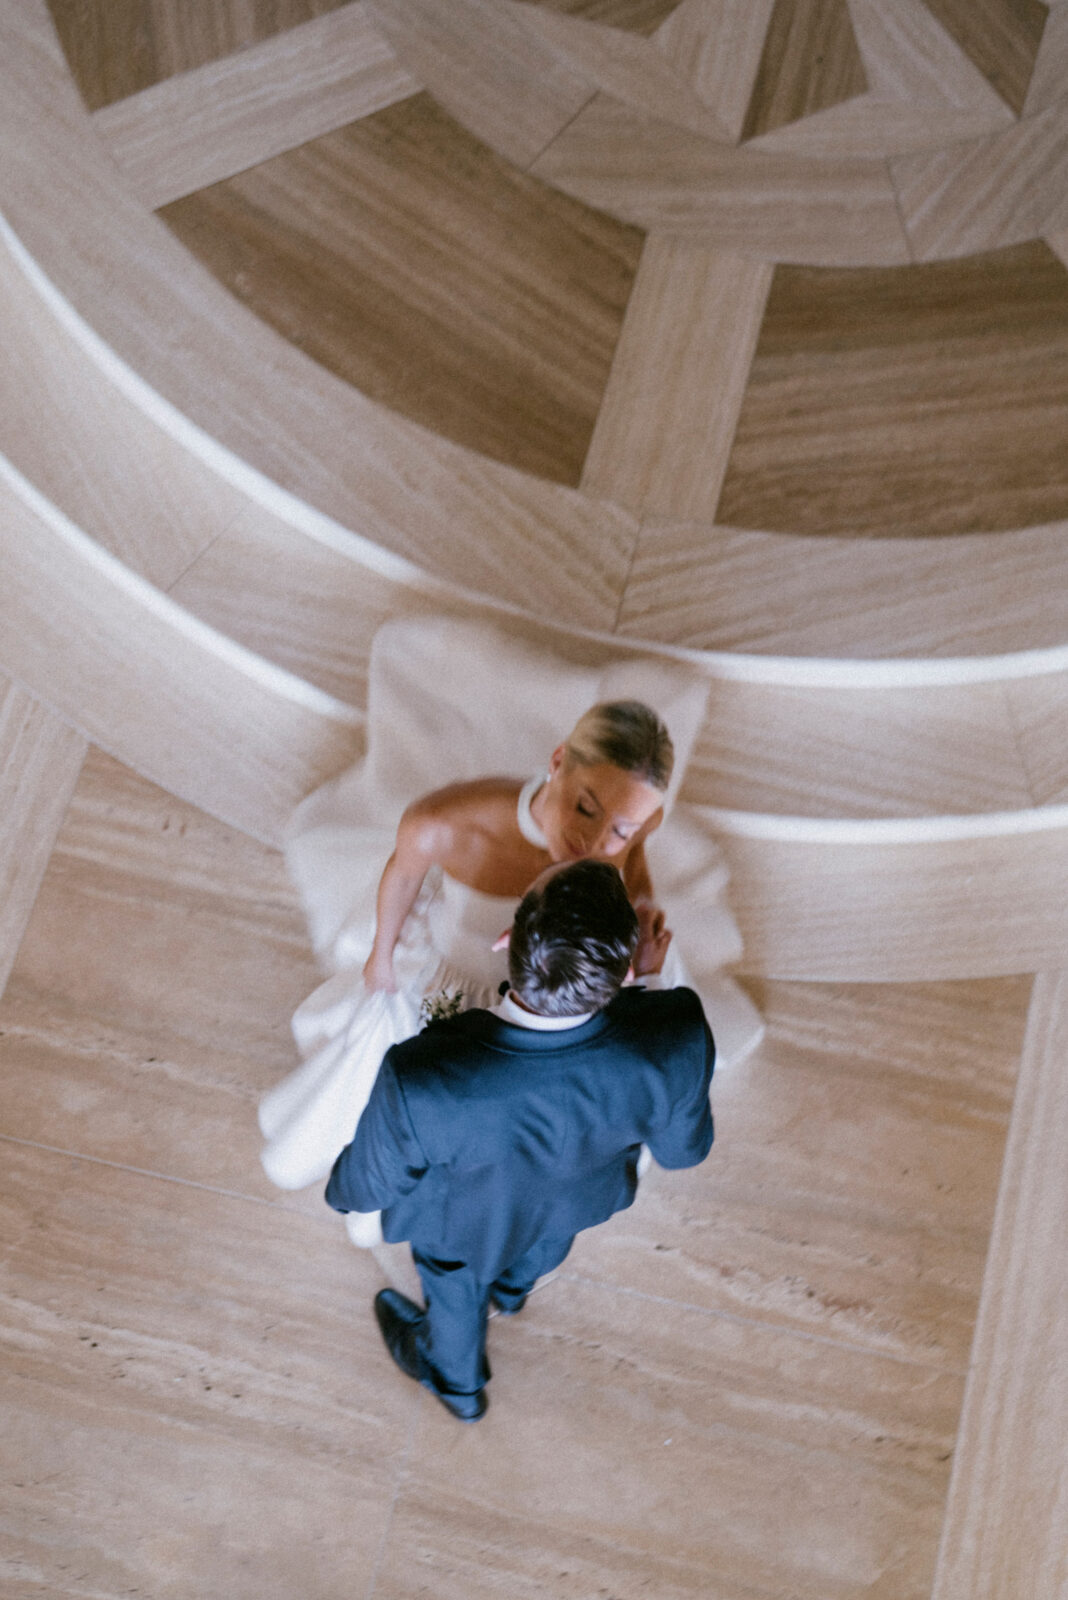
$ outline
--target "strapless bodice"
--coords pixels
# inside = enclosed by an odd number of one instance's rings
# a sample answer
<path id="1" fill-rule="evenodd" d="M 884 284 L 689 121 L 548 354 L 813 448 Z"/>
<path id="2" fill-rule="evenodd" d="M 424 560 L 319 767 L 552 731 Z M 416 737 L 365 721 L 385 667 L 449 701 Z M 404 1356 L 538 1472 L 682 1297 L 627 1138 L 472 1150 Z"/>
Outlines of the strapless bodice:
<path id="1" fill-rule="evenodd" d="M 494 987 L 507 976 L 507 957 L 505 951 L 494 952 L 491 947 L 498 937 L 510 926 L 517 901 L 515 897 L 490 895 L 471 888 L 442 873 L 438 891 L 430 898 L 427 914 L 432 945 L 453 970 L 477 984 Z"/>

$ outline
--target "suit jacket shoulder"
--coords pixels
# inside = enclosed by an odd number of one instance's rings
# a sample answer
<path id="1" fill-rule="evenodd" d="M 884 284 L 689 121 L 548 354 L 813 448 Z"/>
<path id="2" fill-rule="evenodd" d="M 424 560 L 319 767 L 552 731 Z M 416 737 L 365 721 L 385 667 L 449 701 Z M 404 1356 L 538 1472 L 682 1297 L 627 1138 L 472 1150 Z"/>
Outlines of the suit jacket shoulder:
<path id="1" fill-rule="evenodd" d="M 701 1002 L 697 994 L 691 988 L 646 989 L 636 985 L 625 987 L 607 1009 L 607 1015 L 622 1022 L 632 1022 L 645 1027 L 667 1026 L 683 1030 L 694 1029 L 702 1031 L 708 1026 Z"/>
<path id="2" fill-rule="evenodd" d="M 687 987 L 653 991 L 630 985 L 589 1022 L 572 1030 L 554 1031 L 531 1030 L 500 1021 L 491 1011 L 476 1009 L 430 1023 L 418 1034 L 391 1047 L 384 1061 L 415 1094 L 423 1083 L 434 1092 L 458 1076 L 470 1084 L 473 1075 L 494 1077 L 494 1058 L 503 1068 L 505 1058 L 567 1054 L 577 1050 L 602 1055 L 607 1051 L 617 1059 L 641 1057 L 652 1060 L 664 1076 L 692 1082 L 695 1058 L 699 1059 L 710 1077 L 714 1060 L 714 1045 L 699 996 Z"/>
<path id="3" fill-rule="evenodd" d="M 430 1254 L 471 1263 L 487 1281 L 540 1238 L 570 1235 L 603 1220 L 633 1200 L 637 1157 L 644 1142 L 662 1167 L 694 1166 L 708 1154 L 714 1134 L 707 1092 L 715 1051 L 698 997 L 690 990 L 644 991 L 634 989 L 582 1025 L 562 1031 L 526 1029 L 481 1009 L 435 1023 L 389 1050 L 354 1140 L 338 1159 L 326 1196 L 339 1210 L 383 1208 L 386 1239 L 408 1238 Z"/>

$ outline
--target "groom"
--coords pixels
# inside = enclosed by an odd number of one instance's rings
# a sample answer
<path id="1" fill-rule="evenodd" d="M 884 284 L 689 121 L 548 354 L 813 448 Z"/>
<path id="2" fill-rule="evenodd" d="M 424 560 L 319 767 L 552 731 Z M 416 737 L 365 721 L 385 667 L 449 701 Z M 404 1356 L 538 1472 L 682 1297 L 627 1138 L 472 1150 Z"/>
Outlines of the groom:
<path id="1" fill-rule="evenodd" d="M 624 988 L 639 941 L 638 923 L 617 871 L 605 863 L 582 861 L 548 868 L 518 906 L 509 942 L 510 991 L 493 1011 L 475 1010 L 435 1023 L 389 1050 L 352 1143 L 338 1156 L 325 1195 L 338 1211 L 382 1209 L 384 1238 L 409 1241 L 426 1300 L 426 1311 L 393 1289 L 382 1290 L 374 1300 L 378 1323 L 392 1359 L 463 1421 L 476 1421 L 487 1409 L 486 1327 L 490 1301 L 505 1315 L 520 1311 L 537 1278 L 562 1263 L 576 1234 L 633 1203 L 642 1144 L 664 1168 L 698 1165 L 712 1147 L 713 1127 L 708 1098 L 715 1048 L 698 999 L 691 990 Z M 652 939 L 661 961 L 668 934 Z"/>

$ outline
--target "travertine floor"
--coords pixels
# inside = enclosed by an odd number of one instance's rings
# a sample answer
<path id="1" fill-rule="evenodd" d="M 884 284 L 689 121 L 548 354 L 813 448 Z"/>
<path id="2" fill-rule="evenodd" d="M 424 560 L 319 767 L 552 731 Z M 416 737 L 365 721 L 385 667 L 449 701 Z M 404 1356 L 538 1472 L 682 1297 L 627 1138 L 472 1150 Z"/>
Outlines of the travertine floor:
<path id="1" fill-rule="evenodd" d="M 287 1017 L 316 978 L 278 857 L 92 754 L 0 1008 L 4 1362 L 0 1587 L 2 1596 L 519 1597 L 715 1596 L 715 1600 L 928 1600 L 1031 980 L 864 986 L 763 983 L 767 1046 L 716 1090 L 717 1150 L 697 1172 L 650 1175 L 633 1210 L 585 1238 L 518 1320 L 492 1327 L 493 1409 L 478 1429 L 463 1430 L 389 1365 L 369 1312 L 376 1287 L 412 1279 L 402 1248 L 359 1256 L 317 1194 L 278 1196 L 258 1169 L 255 1099 L 293 1063 Z M 744 529 L 810 533 L 809 562 L 831 534 L 947 536 L 1025 526 L 1065 515 L 1064 8 L 1028 0 L 549 0 L 544 4 L 214 0 L 53 0 L 75 74 L 93 107 L 171 81 L 170 118 L 126 102 L 126 146 L 159 181 L 172 224 L 247 304 L 337 371 L 438 433 L 622 507 L 566 523 L 589 572 L 566 617 L 647 637 L 722 644 L 730 580 L 714 557 Z M 1057 1171 L 1058 1121 L 1024 1094 L 995 1256 L 964 1442 L 941 1593 L 976 1594 L 969 1540 L 981 1520 L 986 1574 L 1063 1562 L 1036 1508 L 1055 1496 L 1061 1441 L 1040 1438 L 1019 1386 L 1055 1433 L 1059 1240 L 1039 1224 L 1064 1212 L 1052 1188 L 1020 1179 Z M 352 617 L 385 601 L 341 592 L 327 560 L 293 564 L 285 617 L 250 589 L 291 547 L 227 513 L 227 534 L 175 591 L 240 636 L 284 634 L 288 662 L 360 702 L 363 657 L 350 660 Z M 356 43 L 381 24 L 399 56 L 367 61 L 366 105 L 279 144 L 266 55 L 244 81 L 256 40 L 315 75 L 323 61 L 299 25 L 349 16 Z M 167 184 L 194 155 L 199 66 L 216 62 L 239 149 L 217 184 Z M 1042 732 L 1034 799 L 1058 795 L 1061 684 L 1013 715 L 1025 748 Z M 469 493 L 439 511 L 486 561 L 514 561 L 488 502 Z M 971 873 L 1018 958 L 1037 908 L 979 865 Z M 54 408 L 40 491 L 106 481 L 73 462 Z M 891 894 L 931 929 L 938 884 L 911 889 L 898 861 Z M 411 501 L 388 499 L 376 537 L 411 538 Z M 1062 1021 L 1025 1056 L 1058 1082 Z M 35 365 L 70 397 L 73 367 Z M 834 894 L 854 869 L 845 855 L 820 888 Z M 169 478 L 197 542 L 207 525 Z M 455 306 L 475 307 L 475 323 L 456 338 Z M 151 645 L 121 635 L 134 664 Z"/>
<path id="2" fill-rule="evenodd" d="M 457 442 L 538 475 L 577 485 L 604 390 L 645 235 L 548 188 L 511 167 L 469 135 L 425 95 L 418 95 L 163 208 L 161 213 L 180 239 L 264 320 L 363 393 Z"/>
<path id="3" fill-rule="evenodd" d="M 317 135 L 298 122 L 289 142 L 271 127 L 284 86 L 330 74 L 311 44 L 315 18 L 342 29 L 361 7 L 324 0 L 168 5 L 165 0 L 49 1 L 74 78 L 130 178 L 193 253 L 257 315 L 361 392 L 467 448 L 642 512 L 758 531 L 877 537 L 995 532 L 1061 518 L 1067 510 L 1064 359 L 1068 280 L 1056 249 L 1065 222 L 1064 87 L 1068 24 L 1039 0 L 716 0 L 555 0 L 543 7 L 461 0 L 442 10 L 424 0 L 379 0 L 335 49 L 355 70 L 371 30 L 404 71 Z M 245 135 L 229 169 L 194 158 L 189 180 L 167 189 L 199 124 L 207 147 L 221 142 L 212 120 L 228 102 Z M 270 44 L 289 69 L 254 89 Z M 205 79 L 196 69 L 229 61 L 233 77 Z M 163 101 L 137 93 L 160 81 L 171 86 Z"/>
<path id="4" fill-rule="evenodd" d="M 776 267 L 755 300 L 736 305 L 721 275 L 703 276 L 720 252 L 688 245 L 673 276 L 658 268 L 660 243 L 536 182 L 489 152 L 422 94 L 163 208 L 161 214 L 185 245 L 258 315 L 355 387 L 446 437 L 538 475 L 588 487 L 633 509 L 688 516 L 729 527 L 829 535 L 932 537 L 1033 525 L 1063 517 L 1068 505 L 1064 355 L 1068 333 L 1068 272 L 1040 240 L 944 262 L 877 268 Z M 634 504 L 630 484 L 605 472 L 603 441 L 588 449 L 607 408 L 621 406 L 630 428 L 624 473 L 647 451 L 670 481 Z M 631 377 L 624 397 L 606 386 L 629 299 Z M 722 453 L 723 465 L 705 495 L 676 503 L 681 486 Z M 737 396 L 728 404 L 722 349 L 737 340 Z M 707 418 L 725 406 L 724 440 L 712 441 Z M 726 297 L 730 331 L 718 323 Z"/>
<path id="5" fill-rule="evenodd" d="M 6 1412 L 0 1566 L 4 1596 L 375 1596 L 707 1596 L 751 1600 L 928 1594 L 1030 981 L 875 987 L 768 985 L 758 993 L 771 1025 L 762 1054 L 716 1084 L 717 1148 L 699 1170 L 650 1175 L 633 1210 L 587 1236 L 517 1320 L 491 1327 L 492 1409 L 480 1427 L 465 1430 L 393 1370 L 378 1341 L 369 1300 L 386 1275 L 408 1283 L 403 1249 L 359 1255 L 316 1194 L 278 1196 L 258 1169 L 255 1097 L 291 1065 L 287 1015 L 315 978 L 279 858 L 91 753 L 0 1010 Z"/>

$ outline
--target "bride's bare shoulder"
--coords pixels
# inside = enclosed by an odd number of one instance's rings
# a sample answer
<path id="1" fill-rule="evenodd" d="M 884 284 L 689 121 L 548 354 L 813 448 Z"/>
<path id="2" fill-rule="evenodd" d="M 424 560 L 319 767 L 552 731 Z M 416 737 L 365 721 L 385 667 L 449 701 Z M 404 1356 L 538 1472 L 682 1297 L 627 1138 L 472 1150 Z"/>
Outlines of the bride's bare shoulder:
<path id="1" fill-rule="evenodd" d="M 503 821 L 514 821 L 516 802 L 521 786 L 520 780 L 503 776 L 491 776 L 447 785 L 422 795 L 407 807 L 402 818 L 402 828 L 406 831 L 435 836 L 439 845 L 456 831 L 474 827 L 492 830 Z"/>
<path id="2" fill-rule="evenodd" d="M 458 879 L 481 888 L 488 861 L 495 862 L 503 853 L 510 858 L 520 838 L 516 821 L 516 804 L 521 785 L 518 779 L 491 777 L 443 786 L 416 799 L 405 811 L 398 827 L 395 858 L 405 870 L 420 874 L 435 862 Z"/>

